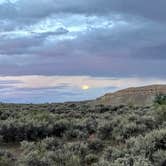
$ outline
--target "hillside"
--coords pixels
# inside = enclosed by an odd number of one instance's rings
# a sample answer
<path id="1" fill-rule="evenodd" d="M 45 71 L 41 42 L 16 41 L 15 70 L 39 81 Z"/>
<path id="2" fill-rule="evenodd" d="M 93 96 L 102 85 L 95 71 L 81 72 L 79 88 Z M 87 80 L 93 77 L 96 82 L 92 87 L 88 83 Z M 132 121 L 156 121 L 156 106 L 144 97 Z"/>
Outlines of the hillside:
<path id="1" fill-rule="evenodd" d="M 99 98 L 94 102 L 106 105 L 121 105 L 119 104 L 126 105 L 132 105 L 143 106 L 147 106 L 152 105 L 156 96 L 160 94 L 166 94 L 166 85 L 149 85 L 151 86 L 138 87 L 134 87 L 118 91 L 114 93 L 109 93 Z"/>

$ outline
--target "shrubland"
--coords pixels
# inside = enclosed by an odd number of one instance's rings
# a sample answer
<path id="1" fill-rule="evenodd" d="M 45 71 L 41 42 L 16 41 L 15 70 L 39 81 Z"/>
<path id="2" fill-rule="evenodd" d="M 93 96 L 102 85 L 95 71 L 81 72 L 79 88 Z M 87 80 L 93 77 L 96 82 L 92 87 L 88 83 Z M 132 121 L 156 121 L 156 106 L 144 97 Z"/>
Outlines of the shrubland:
<path id="1" fill-rule="evenodd" d="M 163 166 L 166 161 L 166 98 L 162 96 L 157 96 L 154 102 L 154 105 L 145 107 L 141 106 L 131 106 L 126 105 L 114 106 L 94 105 L 84 102 L 56 104 L 42 104 L 38 105 L 28 104 L 21 105 L 17 104 L 0 104 L 0 166 Z"/>

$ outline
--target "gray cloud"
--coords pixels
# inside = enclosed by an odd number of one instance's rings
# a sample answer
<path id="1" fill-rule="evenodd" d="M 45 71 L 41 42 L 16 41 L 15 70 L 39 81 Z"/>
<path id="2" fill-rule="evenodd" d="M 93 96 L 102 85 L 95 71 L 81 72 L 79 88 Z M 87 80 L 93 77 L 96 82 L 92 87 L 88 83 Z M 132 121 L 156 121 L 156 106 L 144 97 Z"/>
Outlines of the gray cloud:
<path id="1" fill-rule="evenodd" d="M 43 19 L 47 18 L 53 15 L 61 15 L 71 14 L 69 15 L 75 14 L 90 15 L 105 16 L 109 16 L 109 14 L 116 14 L 120 16 L 128 16 L 129 18 L 133 17 L 144 18 L 159 22 L 165 22 L 166 18 L 166 9 L 165 11 L 166 2 L 163 0 L 154 1 L 146 0 L 148 1 L 141 0 L 137 1 L 137 0 L 108 0 L 100 1 L 102 0 L 93 0 L 89 1 L 81 0 L 76 1 L 70 0 L 67 1 L 63 0 L 37 0 L 33 1 L 23 0 L 19 0 L 14 3 L 7 1 L 4 3 L 0 4 L 0 11 L 1 29 L 8 31 L 17 28 L 23 28 L 24 26 L 28 26 L 38 22 Z"/>
<path id="2" fill-rule="evenodd" d="M 96 76 L 101 78 L 106 77 L 117 79 L 122 78 L 142 78 L 143 82 L 148 78 L 153 78 L 157 81 L 161 78 L 165 78 L 166 72 L 165 68 L 166 64 L 166 10 L 165 11 L 166 4 L 165 0 L 109 0 L 39 0 L 29 1 L 31 0 L 18 0 L 14 2 L 12 0 L 8 0 L 0 3 L 0 72 L 1 78 L 0 85 L 1 99 L 5 102 L 37 102 L 53 102 L 58 101 L 81 100 L 94 98 L 114 89 L 111 85 L 99 88 L 93 88 L 84 94 L 80 89 L 75 89 L 65 82 L 56 86 L 44 87 L 39 88 L 35 86 L 34 88 L 21 86 L 26 79 L 23 82 L 19 81 L 8 80 L 6 76 L 45 75 L 50 76 L 55 75 L 64 76 L 66 75 L 71 76 Z M 126 84 L 124 80 L 123 84 Z"/>
<path id="3" fill-rule="evenodd" d="M 153 65 L 162 68 L 166 65 L 165 46 L 166 39 L 165 36 L 166 32 L 165 28 L 166 12 L 165 8 L 166 4 L 164 0 L 153 1 L 119 0 L 92 0 L 89 2 L 81 0 L 76 1 L 70 0 L 66 1 L 62 0 L 37 0 L 33 1 L 23 0 L 19 0 L 14 3 L 8 2 L 0 4 L 0 21 L 1 25 L 0 32 L 1 39 L 0 44 L 0 75 L 21 75 L 28 74 L 32 75 L 37 74 L 53 75 L 57 74 L 64 75 L 121 75 L 125 76 L 138 75 L 150 75 L 165 76 L 165 70 L 154 69 Z"/>
<path id="4" fill-rule="evenodd" d="M 0 91 L 3 90 L 10 89 L 8 88 L 13 88 L 13 86 L 7 85 L 0 85 Z"/>
<path id="5" fill-rule="evenodd" d="M 22 54 L 26 53 L 30 51 L 29 49 L 35 47 L 36 45 L 36 47 L 40 45 L 41 45 L 42 41 L 41 43 L 41 38 L 37 38 L 25 37 L 21 37 L 23 38 L 7 39 L 9 38 L 3 39 L 0 41 L 0 54 L 4 54 L 8 55 L 13 54 Z"/>
<path id="6" fill-rule="evenodd" d="M 19 79 L 18 81 L 12 80 L 0 80 L 0 85 L 2 85 L 15 84 L 22 83 Z"/>
<path id="7" fill-rule="evenodd" d="M 144 58 L 158 60 L 160 59 L 165 61 L 166 59 L 166 54 L 165 56 L 166 50 L 166 44 L 164 43 L 159 44 L 155 43 L 157 44 L 153 46 L 152 45 L 148 46 L 146 46 L 138 50 L 137 51 L 134 55 L 136 56 L 134 57 L 138 57 L 138 56 L 142 58 Z"/>
<path id="8" fill-rule="evenodd" d="M 142 0 L 136 1 L 138 0 L 125 0 L 127 1 L 119 0 L 103 0 L 105 1 L 97 0 L 93 0 L 86 2 L 88 1 L 80 0 L 76 1 L 70 0 L 67 1 L 63 0 L 38 0 L 32 1 L 24 0 L 20 0 L 15 3 L 11 3 L 9 0 L 7 3 L 1 4 L 0 9 L 1 7 L 1 13 L 0 14 L 3 19 L 9 18 L 13 19 L 15 17 L 21 19 L 21 18 L 28 19 L 28 18 L 33 19 L 46 17 L 52 15 L 50 14 L 65 13 L 73 13 L 94 14 L 107 14 L 111 12 L 115 12 L 124 14 L 125 13 L 129 14 L 133 14 L 153 19 L 161 20 L 165 20 L 166 13 L 165 9 L 166 3 L 164 0 L 152 1 L 148 0 L 146 1 Z"/>
<path id="9" fill-rule="evenodd" d="M 30 87 L 26 88 L 15 88 L 15 90 L 20 91 L 28 92 L 41 91 L 54 91 L 66 89 L 71 87 L 67 84 L 63 85 L 64 84 L 53 87 L 49 87 L 35 88 L 28 88 Z"/>
<path id="10" fill-rule="evenodd" d="M 3 36 L 1 37 L 0 46 L 0 54 L 10 55 L 11 54 L 15 55 L 18 54 L 32 54 L 36 52 L 33 50 L 40 49 L 41 49 L 44 41 L 45 41 L 47 37 L 51 36 L 60 35 L 68 33 L 68 31 L 67 30 L 63 28 L 60 28 L 53 32 L 34 33 L 32 33 L 28 36 L 20 37 L 10 38 L 9 35 Z"/>

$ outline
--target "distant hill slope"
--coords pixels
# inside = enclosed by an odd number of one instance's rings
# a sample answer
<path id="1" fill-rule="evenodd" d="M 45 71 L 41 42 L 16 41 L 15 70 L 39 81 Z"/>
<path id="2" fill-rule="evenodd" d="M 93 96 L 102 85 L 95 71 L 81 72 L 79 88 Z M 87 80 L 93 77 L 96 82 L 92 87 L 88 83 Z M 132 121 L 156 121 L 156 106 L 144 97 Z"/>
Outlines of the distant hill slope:
<path id="1" fill-rule="evenodd" d="M 149 85 L 151 86 L 138 87 L 126 88 L 128 89 L 121 90 L 114 93 L 109 93 L 101 97 L 96 99 L 95 103 L 99 104 L 110 105 L 118 105 L 125 104 L 123 105 L 129 104 L 141 106 L 147 106 L 153 104 L 154 100 L 156 95 L 161 94 L 166 94 L 166 85 Z"/>

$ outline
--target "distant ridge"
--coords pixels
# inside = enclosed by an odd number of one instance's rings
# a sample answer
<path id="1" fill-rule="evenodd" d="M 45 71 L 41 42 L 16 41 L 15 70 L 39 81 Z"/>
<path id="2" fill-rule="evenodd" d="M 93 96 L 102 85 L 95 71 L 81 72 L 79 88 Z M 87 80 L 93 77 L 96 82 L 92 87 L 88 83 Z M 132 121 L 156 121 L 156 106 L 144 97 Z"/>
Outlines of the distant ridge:
<path id="1" fill-rule="evenodd" d="M 109 93 L 99 98 L 97 98 L 95 102 L 98 104 L 111 105 L 125 105 L 129 104 L 141 106 L 145 106 L 152 105 L 156 96 L 156 95 L 161 94 L 166 94 L 166 85 L 148 85 L 150 86 L 137 87 L 133 87 L 117 91 L 118 92 L 113 93 Z"/>

